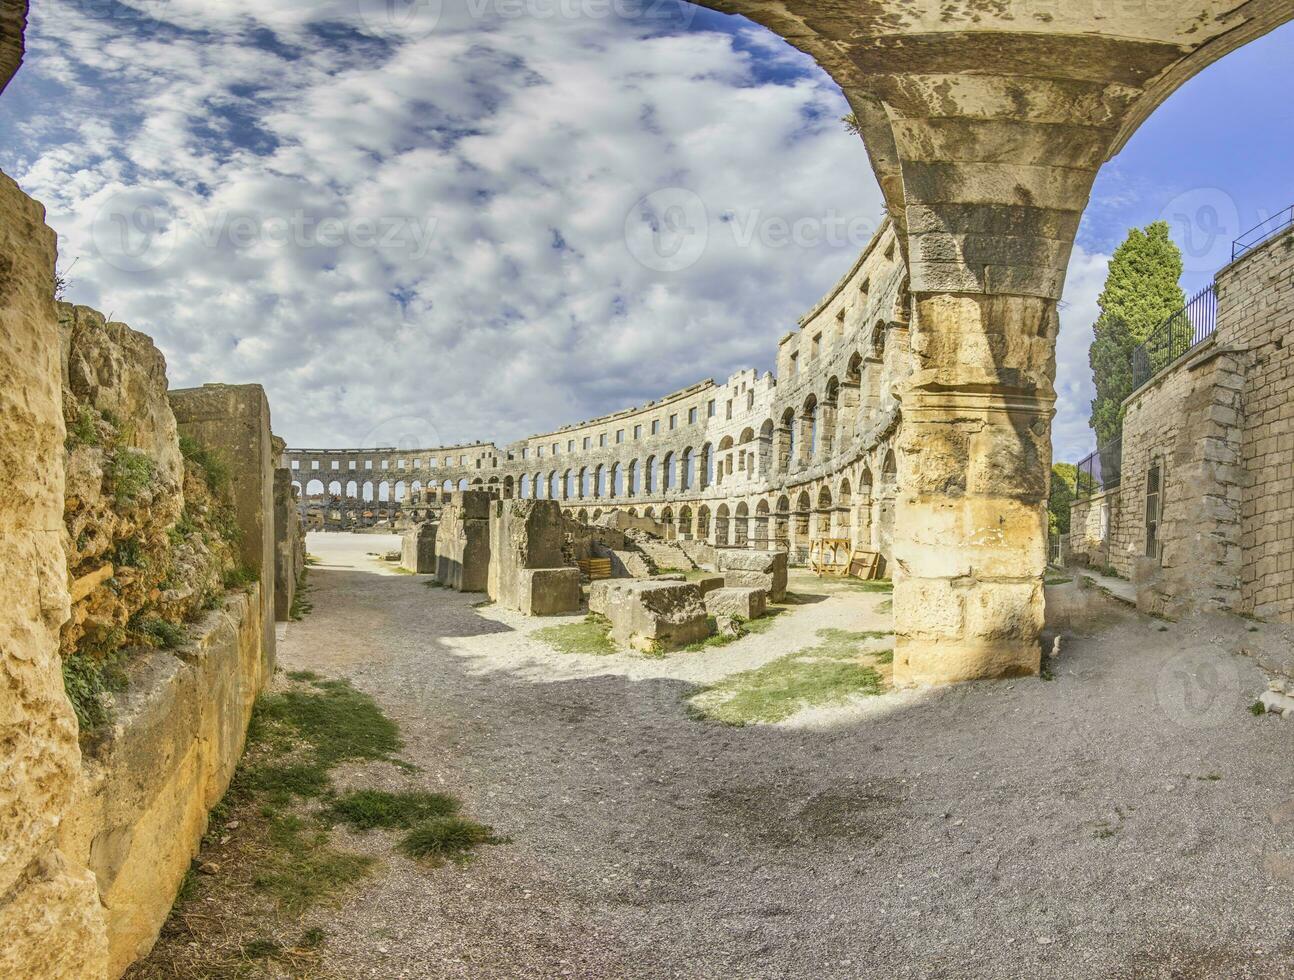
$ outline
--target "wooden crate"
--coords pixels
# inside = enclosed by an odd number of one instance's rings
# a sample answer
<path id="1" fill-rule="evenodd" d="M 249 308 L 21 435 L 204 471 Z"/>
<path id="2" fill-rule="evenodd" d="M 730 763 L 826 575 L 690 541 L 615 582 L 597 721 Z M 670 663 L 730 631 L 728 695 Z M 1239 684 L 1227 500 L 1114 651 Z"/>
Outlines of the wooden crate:
<path id="1" fill-rule="evenodd" d="M 607 558 L 578 559 L 577 564 L 581 571 L 591 580 L 606 579 L 612 577 L 611 559 Z"/>

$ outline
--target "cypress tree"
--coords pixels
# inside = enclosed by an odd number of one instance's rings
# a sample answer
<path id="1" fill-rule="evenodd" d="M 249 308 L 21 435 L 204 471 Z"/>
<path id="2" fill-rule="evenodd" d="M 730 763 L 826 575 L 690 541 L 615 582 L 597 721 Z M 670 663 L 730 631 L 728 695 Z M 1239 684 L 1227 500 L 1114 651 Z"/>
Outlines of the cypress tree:
<path id="1" fill-rule="evenodd" d="M 1169 236 L 1169 225 L 1163 221 L 1156 221 L 1143 229 L 1133 228 L 1111 259 L 1104 289 L 1098 301 L 1100 313 L 1093 327 L 1094 337 L 1088 353 L 1096 390 L 1089 424 L 1096 433 L 1098 445 L 1105 445 L 1121 433 L 1123 415 L 1121 403 L 1132 391 L 1132 351 L 1184 304 L 1185 297 L 1178 283 L 1182 273 L 1181 253 Z"/>

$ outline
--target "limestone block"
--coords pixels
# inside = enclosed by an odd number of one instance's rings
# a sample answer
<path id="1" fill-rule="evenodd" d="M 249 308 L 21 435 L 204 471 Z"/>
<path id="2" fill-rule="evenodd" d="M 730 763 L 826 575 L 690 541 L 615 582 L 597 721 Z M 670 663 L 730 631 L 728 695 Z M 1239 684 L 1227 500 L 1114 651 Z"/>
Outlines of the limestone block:
<path id="1" fill-rule="evenodd" d="M 524 594 L 523 572 L 528 569 L 553 569 L 565 566 L 563 551 L 563 520 L 558 502 L 554 500 L 514 499 L 493 501 L 488 511 L 489 563 L 487 579 L 487 591 L 491 599 L 508 608 L 525 611 L 528 603 Z"/>
<path id="2" fill-rule="evenodd" d="M 81 868 L 61 859 L 54 837 L 81 781 L 76 721 L 64 691 L 58 655 L 60 626 L 69 616 L 66 558 L 62 544 L 64 477 L 61 465 L 64 437 L 58 327 L 50 285 L 55 269 L 55 235 L 45 224 L 42 206 L 25 196 L 11 179 L 0 173 L 0 405 L 0 596 L 0 727 L 4 732 L 4 762 L 0 773 L 0 977 L 98 978 L 105 974 L 102 914 L 92 878 Z"/>
<path id="3" fill-rule="evenodd" d="M 411 527 L 403 534 L 401 566 L 407 570 L 420 574 L 434 574 L 436 570 L 436 544 L 438 529 L 438 524 L 434 522 L 421 522 Z"/>
<path id="4" fill-rule="evenodd" d="M 767 593 L 764 589 L 752 587 L 725 587 L 709 591 L 704 597 L 706 612 L 717 619 L 729 619 L 752 620 L 764 615 L 766 611 Z"/>
<path id="5" fill-rule="evenodd" d="M 702 639 L 709 634 L 710 628 L 699 591 L 695 585 L 684 583 L 645 581 L 627 581 L 622 587 L 606 590 L 606 616 L 611 622 L 611 638 L 617 642 L 647 651 L 674 649 Z"/>
<path id="6" fill-rule="evenodd" d="M 611 593 L 628 587 L 638 580 L 626 579 L 606 579 L 590 582 L 588 597 L 588 604 L 589 612 L 606 617 Z"/>
<path id="7" fill-rule="evenodd" d="M 442 511 L 437 533 L 436 552 L 436 577 L 442 584 L 463 592 L 483 592 L 487 589 L 490 567 L 490 528 L 488 518 L 467 518 L 468 511 L 488 513 L 488 508 L 481 508 L 469 501 L 466 509 L 461 498 L 471 496 L 472 492 L 464 492 L 460 497 L 460 502 L 447 505 Z"/>
<path id="8" fill-rule="evenodd" d="M 787 583 L 787 554 L 781 551 L 769 552 L 762 551 L 719 549 L 717 553 L 718 572 L 723 573 L 725 585 L 730 587 L 745 586 L 765 589 L 770 602 L 780 602 L 785 598 Z"/>
<path id="9" fill-rule="evenodd" d="M 276 552 L 274 471 L 275 467 L 269 405 L 261 385 L 243 385 L 206 384 L 199 388 L 171 390 L 168 395 L 181 435 L 195 439 L 198 444 L 217 453 L 229 470 L 232 496 L 239 532 L 240 561 L 257 572 L 262 587 L 259 593 L 263 606 L 260 619 L 263 625 L 263 653 L 269 672 L 273 669 L 275 645 L 275 590 L 269 586 L 275 581 Z"/>
<path id="10" fill-rule="evenodd" d="M 524 569 L 521 573 L 520 611 L 528 615 L 555 615 L 578 612 L 581 604 L 580 577 L 579 569 L 572 567 L 547 569 Z"/>
<path id="11" fill-rule="evenodd" d="M 274 601 L 276 621 L 289 620 L 297 584 L 304 566 L 304 529 L 301 522 L 295 494 L 292 485 L 292 473 L 289 469 L 279 468 L 274 471 L 274 523 L 275 557 Z M 274 452 L 276 458 L 282 450 Z"/>
<path id="12" fill-rule="evenodd" d="M 721 576 L 707 576 L 696 581 L 695 583 L 703 596 L 717 589 L 722 589 L 725 585 L 725 579 Z"/>

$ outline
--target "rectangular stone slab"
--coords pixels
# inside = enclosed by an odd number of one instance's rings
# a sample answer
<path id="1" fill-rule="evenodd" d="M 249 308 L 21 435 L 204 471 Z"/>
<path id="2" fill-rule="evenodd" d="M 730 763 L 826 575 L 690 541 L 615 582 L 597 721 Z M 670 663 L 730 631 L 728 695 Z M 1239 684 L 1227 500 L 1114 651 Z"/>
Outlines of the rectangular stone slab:
<path id="1" fill-rule="evenodd" d="M 699 590 L 694 584 L 656 581 L 628 581 L 623 586 L 606 590 L 604 598 L 607 618 L 611 621 L 611 638 L 617 642 L 650 652 L 679 648 L 702 639 L 710 634 L 710 626 Z"/>
<path id="2" fill-rule="evenodd" d="M 523 569 L 520 574 L 520 611 L 528 615 L 545 616 L 579 612 L 581 603 L 580 580 L 579 569 L 572 567 L 544 569 Z"/>

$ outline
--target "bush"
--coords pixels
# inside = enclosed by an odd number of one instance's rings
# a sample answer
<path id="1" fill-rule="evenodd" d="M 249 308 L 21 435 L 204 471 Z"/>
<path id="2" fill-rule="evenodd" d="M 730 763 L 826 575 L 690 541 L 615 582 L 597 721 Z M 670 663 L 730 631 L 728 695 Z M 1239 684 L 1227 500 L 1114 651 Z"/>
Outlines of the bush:
<path id="1" fill-rule="evenodd" d="M 94 446 L 98 445 L 99 438 L 92 411 L 88 406 L 82 406 L 75 420 L 67 426 L 67 435 L 64 446 L 70 451 L 81 445 Z"/>
<path id="2" fill-rule="evenodd" d="M 109 711 L 105 701 L 105 694 L 124 689 L 125 675 L 121 668 L 120 656 L 113 655 L 100 659 L 82 655 L 73 655 L 63 658 L 62 669 L 64 687 L 83 734 L 93 730 L 109 720 Z"/>
<path id="3" fill-rule="evenodd" d="M 229 468 L 217 453 L 202 446 L 190 436 L 180 436 L 179 447 L 183 457 L 197 466 L 203 473 L 204 479 L 210 491 L 218 497 L 227 495 L 230 484 Z"/>
<path id="4" fill-rule="evenodd" d="M 116 452 L 108 472 L 114 498 L 119 505 L 130 504 L 146 489 L 153 479 L 154 465 L 152 459 L 143 453 L 133 449 L 121 448 Z"/>

